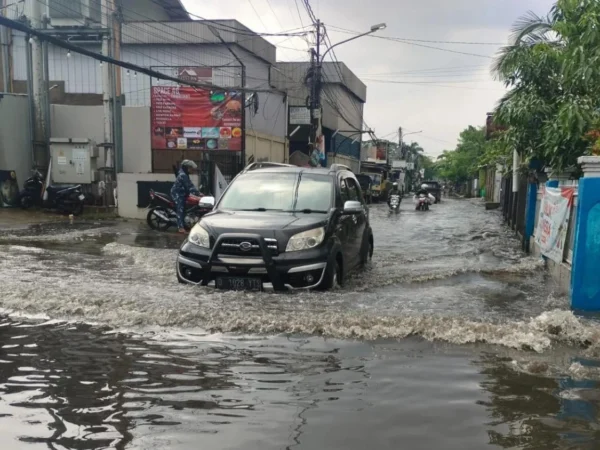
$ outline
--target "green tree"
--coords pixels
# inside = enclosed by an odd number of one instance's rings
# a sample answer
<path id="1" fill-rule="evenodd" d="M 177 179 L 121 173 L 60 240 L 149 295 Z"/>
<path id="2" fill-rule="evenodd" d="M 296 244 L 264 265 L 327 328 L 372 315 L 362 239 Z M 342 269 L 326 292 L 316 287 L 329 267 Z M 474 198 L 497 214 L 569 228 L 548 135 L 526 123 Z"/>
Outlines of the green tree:
<path id="1" fill-rule="evenodd" d="M 597 99 L 600 92 L 600 35 L 600 3 L 596 0 L 559 0 L 547 17 L 539 17 L 530 13 L 515 24 L 510 44 L 501 51 L 493 68 L 493 73 L 511 89 L 500 101 L 495 112 L 495 120 L 508 128 L 502 137 L 506 145 L 516 149 L 527 158 L 536 158 L 555 169 L 564 169 L 575 164 L 577 158 L 588 151 L 590 143 L 585 137 L 586 133 L 597 128 L 600 118 L 597 107 Z"/>

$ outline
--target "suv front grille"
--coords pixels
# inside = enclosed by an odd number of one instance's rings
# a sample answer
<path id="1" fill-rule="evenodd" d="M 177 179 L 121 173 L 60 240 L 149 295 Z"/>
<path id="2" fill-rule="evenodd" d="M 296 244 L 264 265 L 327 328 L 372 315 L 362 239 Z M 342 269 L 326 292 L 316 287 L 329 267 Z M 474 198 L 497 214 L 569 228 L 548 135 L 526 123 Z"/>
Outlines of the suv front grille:
<path id="1" fill-rule="evenodd" d="M 260 249 L 259 242 L 255 239 L 235 238 L 231 238 L 223 241 L 219 250 L 219 254 L 241 256 L 262 256 Z M 278 243 L 276 239 L 269 238 L 265 238 L 265 243 L 272 256 L 276 256 L 279 254 L 278 249 Z"/>

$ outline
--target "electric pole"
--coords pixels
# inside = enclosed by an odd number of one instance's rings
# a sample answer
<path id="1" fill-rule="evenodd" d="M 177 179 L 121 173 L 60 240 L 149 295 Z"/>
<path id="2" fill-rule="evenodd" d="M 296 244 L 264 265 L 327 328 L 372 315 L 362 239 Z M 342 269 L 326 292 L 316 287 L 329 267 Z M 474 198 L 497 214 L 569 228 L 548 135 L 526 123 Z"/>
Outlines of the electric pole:
<path id="1" fill-rule="evenodd" d="M 398 131 L 399 137 L 399 148 L 400 152 L 399 153 L 400 159 L 405 159 L 405 157 L 403 149 L 403 131 L 402 127 L 399 127 Z"/>
<path id="2" fill-rule="evenodd" d="M 316 25 L 316 48 L 311 50 L 311 69 L 312 73 L 311 84 L 311 95 L 310 108 L 311 126 L 310 141 L 316 145 L 316 141 L 321 131 L 321 113 L 320 109 L 321 85 L 322 68 L 320 51 L 321 31 L 321 25 L 320 20 L 317 20 Z"/>
<path id="3" fill-rule="evenodd" d="M 49 154 L 47 138 L 47 124 L 45 100 L 46 87 L 44 77 L 44 58 L 42 44 L 41 40 L 37 37 L 31 37 L 29 42 L 31 46 L 32 70 L 32 92 L 34 112 L 33 137 L 33 151 L 35 160 L 34 165 L 43 171 L 47 169 L 49 161 Z M 34 0 L 30 2 L 30 20 L 32 28 L 38 30 L 44 27 L 41 2 Z"/>

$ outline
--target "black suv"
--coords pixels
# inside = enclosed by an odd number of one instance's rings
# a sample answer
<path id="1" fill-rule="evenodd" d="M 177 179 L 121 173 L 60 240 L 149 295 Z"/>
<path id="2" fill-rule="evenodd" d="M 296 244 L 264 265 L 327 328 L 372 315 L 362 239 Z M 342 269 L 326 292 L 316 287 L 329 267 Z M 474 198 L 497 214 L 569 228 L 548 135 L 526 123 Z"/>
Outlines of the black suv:
<path id="1" fill-rule="evenodd" d="M 328 169 L 301 167 L 270 163 L 257 163 L 248 167 L 233 180 L 216 204 L 212 212 L 204 216 L 192 230 L 180 249 L 177 261 L 177 274 L 179 282 L 201 285 L 214 285 L 217 289 L 236 290 L 263 290 L 328 289 L 343 283 L 349 273 L 369 260 L 373 252 L 373 235 L 369 220 L 369 212 L 364 200 L 359 183 L 353 173 L 346 166 L 334 165 Z"/>

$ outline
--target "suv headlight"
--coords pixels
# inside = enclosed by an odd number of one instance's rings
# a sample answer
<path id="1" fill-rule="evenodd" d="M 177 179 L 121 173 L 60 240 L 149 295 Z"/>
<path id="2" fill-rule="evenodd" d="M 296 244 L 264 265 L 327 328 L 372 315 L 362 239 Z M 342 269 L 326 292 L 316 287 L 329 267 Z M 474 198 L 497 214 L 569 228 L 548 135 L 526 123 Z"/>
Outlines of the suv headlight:
<path id="1" fill-rule="evenodd" d="M 196 224 L 192 229 L 189 235 L 188 240 L 192 243 L 201 247 L 210 248 L 210 238 L 209 234 L 200 224 Z"/>
<path id="2" fill-rule="evenodd" d="M 311 249 L 316 247 L 322 243 L 324 239 L 325 235 L 325 227 L 315 229 L 306 231 L 295 235 L 291 237 L 287 245 L 286 252 L 298 251 Z"/>

